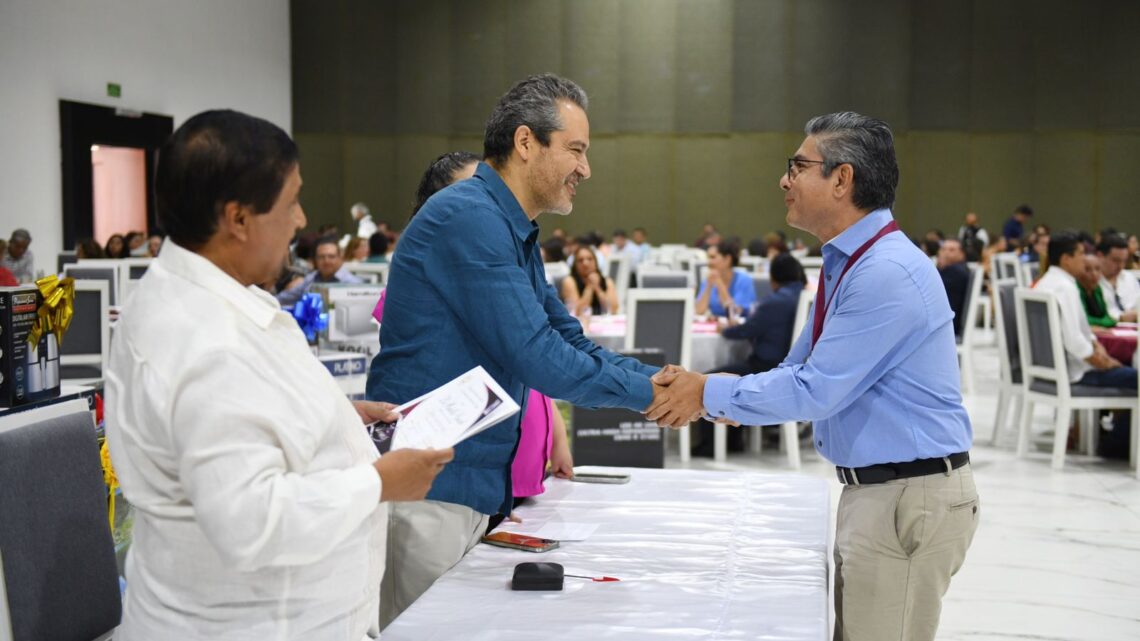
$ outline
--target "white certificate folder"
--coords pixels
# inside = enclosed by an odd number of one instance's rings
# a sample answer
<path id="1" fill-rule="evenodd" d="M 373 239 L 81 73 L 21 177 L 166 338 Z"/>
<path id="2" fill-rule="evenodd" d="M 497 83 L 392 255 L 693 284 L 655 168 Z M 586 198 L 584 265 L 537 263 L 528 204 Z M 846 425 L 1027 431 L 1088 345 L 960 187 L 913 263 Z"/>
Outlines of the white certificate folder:
<path id="1" fill-rule="evenodd" d="M 440 387 L 396 408 L 399 418 L 395 423 L 373 423 L 368 426 L 374 442 L 381 453 L 406 448 L 435 449 L 452 447 L 466 439 L 516 414 L 521 408 L 481 366 L 476 367 Z"/>

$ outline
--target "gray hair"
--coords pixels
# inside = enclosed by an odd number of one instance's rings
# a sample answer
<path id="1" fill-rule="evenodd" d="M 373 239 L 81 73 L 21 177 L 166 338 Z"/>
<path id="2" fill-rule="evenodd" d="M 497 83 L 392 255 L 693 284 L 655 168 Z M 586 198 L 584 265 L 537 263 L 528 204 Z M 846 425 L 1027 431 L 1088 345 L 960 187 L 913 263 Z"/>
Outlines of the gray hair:
<path id="1" fill-rule="evenodd" d="M 551 132 L 562 129 L 562 123 L 557 104 L 559 100 L 567 100 L 587 111 L 588 99 L 585 92 L 573 81 L 548 73 L 528 77 L 516 84 L 500 98 L 486 124 L 484 140 L 484 159 L 492 164 L 500 164 L 508 159 L 514 147 L 514 135 L 519 126 L 527 126 L 543 146 L 549 146 Z"/>
<path id="2" fill-rule="evenodd" d="M 822 172 L 825 177 L 830 175 L 831 171 L 842 164 L 849 164 L 853 167 L 854 181 L 853 204 L 861 210 L 870 210 L 893 207 L 899 176 L 891 129 L 886 122 L 853 112 L 839 112 L 811 118 L 804 127 L 805 134 L 815 137 L 818 150 L 825 162 L 822 167 Z"/>
<path id="3" fill-rule="evenodd" d="M 355 216 L 358 212 L 366 216 L 370 214 L 370 210 L 366 204 L 362 202 L 358 202 L 351 206 L 350 212 Z"/>
<path id="4" fill-rule="evenodd" d="M 22 242 L 26 244 L 30 244 L 32 240 L 30 233 L 25 228 L 18 228 L 12 232 L 9 242 Z"/>

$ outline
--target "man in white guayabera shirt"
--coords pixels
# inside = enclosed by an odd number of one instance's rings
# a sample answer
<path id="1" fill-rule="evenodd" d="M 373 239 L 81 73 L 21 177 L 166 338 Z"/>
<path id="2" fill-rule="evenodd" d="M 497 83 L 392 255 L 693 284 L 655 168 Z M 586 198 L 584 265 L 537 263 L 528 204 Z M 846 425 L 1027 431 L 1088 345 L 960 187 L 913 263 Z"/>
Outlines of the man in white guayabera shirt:
<path id="1" fill-rule="evenodd" d="M 121 313 L 106 380 L 108 439 L 121 488 L 137 513 L 127 565 L 124 617 L 115 641 L 288 639 L 352 641 L 375 637 L 381 577 L 385 560 L 387 501 L 423 499 L 437 473 L 452 456 L 452 450 L 402 450 L 379 457 L 361 421 L 392 417 L 390 404 L 351 403 L 312 353 L 295 319 L 254 284 L 273 280 L 286 259 L 290 240 L 306 220 L 297 197 L 302 186 L 296 146 L 284 131 L 267 121 L 232 111 L 211 111 L 192 117 L 162 146 L 156 171 L 158 219 L 169 238 Z"/>

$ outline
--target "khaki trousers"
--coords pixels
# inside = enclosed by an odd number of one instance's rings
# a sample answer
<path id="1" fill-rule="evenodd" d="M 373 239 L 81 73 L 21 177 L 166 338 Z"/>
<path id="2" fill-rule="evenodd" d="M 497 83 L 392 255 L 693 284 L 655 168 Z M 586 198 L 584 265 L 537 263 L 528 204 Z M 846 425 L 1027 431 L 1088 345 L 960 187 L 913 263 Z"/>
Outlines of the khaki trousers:
<path id="1" fill-rule="evenodd" d="M 848 485 L 843 488 L 838 509 L 835 545 L 835 641 L 933 641 L 937 630 L 943 597 L 954 574 L 960 569 L 979 522 L 979 501 L 970 464 L 950 472 L 895 480 L 873 485 Z"/>
<path id="2" fill-rule="evenodd" d="M 389 524 L 387 544 L 387 562 L 381 588 L 379 627 L 381 631 L 418 598 L 441 576 L 452 567 L 481 539 L 487 527 L 489 517 L 465 506 L 443 502 L 424 500 L 412 502 L 394 502 L 389 504 Z"/>

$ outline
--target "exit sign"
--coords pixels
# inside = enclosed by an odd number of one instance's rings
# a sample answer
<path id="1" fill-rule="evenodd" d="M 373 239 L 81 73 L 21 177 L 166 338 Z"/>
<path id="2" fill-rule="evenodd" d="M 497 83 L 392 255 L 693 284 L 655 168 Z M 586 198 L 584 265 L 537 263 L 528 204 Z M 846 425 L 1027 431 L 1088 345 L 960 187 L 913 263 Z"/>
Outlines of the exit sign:
<path id="1" fill-rule="evenodd" d="M 121 96 L 121 84 L 108 82 L 106 86 L 106 91 L 108 96 L 117 98 Z"/>

